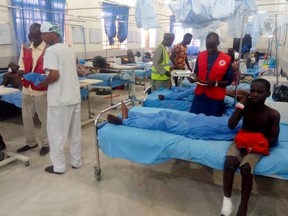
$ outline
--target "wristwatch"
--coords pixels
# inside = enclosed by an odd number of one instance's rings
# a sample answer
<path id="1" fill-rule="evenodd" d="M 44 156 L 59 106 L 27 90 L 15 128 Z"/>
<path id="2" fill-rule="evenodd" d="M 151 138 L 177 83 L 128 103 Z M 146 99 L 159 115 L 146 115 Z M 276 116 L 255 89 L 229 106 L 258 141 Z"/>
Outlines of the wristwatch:
<path id="1" fill-rule="evenodd" d="M 216 81 L 215 86 L 216 87 L 218 87 L 218 81 Z"/>

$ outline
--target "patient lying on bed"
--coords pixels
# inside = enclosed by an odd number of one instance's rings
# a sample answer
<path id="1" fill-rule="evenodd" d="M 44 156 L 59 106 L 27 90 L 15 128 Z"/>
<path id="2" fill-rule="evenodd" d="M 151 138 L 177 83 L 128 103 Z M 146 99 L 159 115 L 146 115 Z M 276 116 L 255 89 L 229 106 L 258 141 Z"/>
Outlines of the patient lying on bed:
<path id="1" fill-rule="evenodd" d="M 194 95 L 194 93 L 196 86 L 194 86 L 190 88 L 171 88 L 171 89 L 173 92 L 167 95 L 165 95 L 159 94 L 158 97 L 159 100 L 182 100 L 186 98 L 187 98 L 187 100 L 192 102 Z"/>
<path id="2" fill-rule="evenodd" d="M 174 90 L 171 94 L 167 95 L 165 95 L 159 94 L 158 97 L 159 100 L 182 100 L 185 98 L 193 97 L 192 98 L 193 100 L 194 93 L 196 86 L 192 86 L 191 88 L 187 89 L 178 89 Z M 232 97 L 237 97 L 237 100 L 239 100 L 249 94 L 249 90 L 244 89 L 240 89 L 238 88 L 235 92 L 235 87 L 236 89 L 235 85 L 234 88 L 227 87 L 226 90 L 226 95 Z"/>
<path id="3" fill-rule="evenodd" d="M 173 134 L 182 135 L 186 137 L 195 139 L 214 140 L 232 140 L 233 138 L 241 127 L 241 122 L 237 127 L 232 130 L 228 128 L 228 117 L 224 117 L 206 116 L 202 114 L 195 115 L 197 114 L 187 113 L 183 119 L 183 114 L 179 114 L 168 110 L 162 110 L 157 113 L 147 113 L 129 112 L 127 107 L 122 102 L 122 118 L 109 114 L 107 117 L 107 121 L 112 124 L 122 125 L 122 124 L 127 126 L 146 129 L 160 130 L 168 132 Z"/>

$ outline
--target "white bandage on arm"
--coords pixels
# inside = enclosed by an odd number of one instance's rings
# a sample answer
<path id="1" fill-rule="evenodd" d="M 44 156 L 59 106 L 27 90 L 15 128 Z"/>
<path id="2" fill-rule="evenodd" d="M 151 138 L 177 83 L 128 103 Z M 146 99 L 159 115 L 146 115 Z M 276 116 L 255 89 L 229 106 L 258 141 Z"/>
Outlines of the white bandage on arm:
<path id="1" fill-rule="evenodd" d="M 242 110 L 245 108 L 245 105 L 239 102 L 235 104 L 237 105 L 235 107 Z"/>

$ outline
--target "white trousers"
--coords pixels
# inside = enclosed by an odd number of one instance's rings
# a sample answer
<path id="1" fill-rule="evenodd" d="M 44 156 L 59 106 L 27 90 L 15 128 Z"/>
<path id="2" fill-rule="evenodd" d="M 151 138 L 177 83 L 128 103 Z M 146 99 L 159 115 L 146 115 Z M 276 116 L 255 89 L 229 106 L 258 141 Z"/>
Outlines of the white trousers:
<path id="1" fill-rule="evenodd" d="M 66 141 L 70 144 L 70 164 L 75 167 L 79 167 L 82 165 L 81 150 L 81 108 L 80 103 L 76 104 L 67 106 L 48 106 L 47 115 L 47 130 L 50 148 L 50 159 L 54 167 L 54 172 L 65 172 L 66 170 L 65 153 L 64 148 Z"/>

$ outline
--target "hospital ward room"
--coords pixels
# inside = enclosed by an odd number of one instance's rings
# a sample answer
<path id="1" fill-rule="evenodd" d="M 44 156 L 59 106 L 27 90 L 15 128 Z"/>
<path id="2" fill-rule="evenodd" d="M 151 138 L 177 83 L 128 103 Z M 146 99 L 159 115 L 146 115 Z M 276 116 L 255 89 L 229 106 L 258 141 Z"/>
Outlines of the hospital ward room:
<path id="1" fill-rule="evenodd" d="M 0 216 L 286 216 L 288 211 L 288 0 L 81 0 L 0 0 Z"/>

